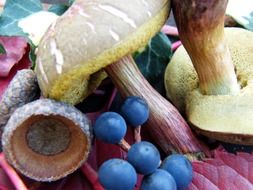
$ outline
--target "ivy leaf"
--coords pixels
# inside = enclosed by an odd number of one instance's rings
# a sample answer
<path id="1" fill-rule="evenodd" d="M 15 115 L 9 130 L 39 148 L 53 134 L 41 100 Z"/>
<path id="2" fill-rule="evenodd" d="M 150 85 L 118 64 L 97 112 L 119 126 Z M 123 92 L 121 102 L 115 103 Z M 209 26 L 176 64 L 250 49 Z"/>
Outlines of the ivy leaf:
<path id="1" fill-rule="evenodd" d="M 58 4 L 69 6 L 75 1 L 73 0 L 41 0 L 42 3 L 53 4 L 59 5 Z"/>
<path id="2" fill-rule="evenodd" d="M 7 0 L 5 4 L 3 12 L 0 18 L 0 35 L 5 36 L 24 36 L 25 34 L 22 29 L 18 26 L 19 21 L 23 18 L 28 16 L 34 13 L 42 10 L 42 5 L 40 1 L 38 0 Z"/>
<path id="3" fill-rule="evenodd" d="M 163 95 L 165 94 L 164 85 L 164 74 L 167 64 L 168 64 L 171 57 L 172 56 L 171 43 L 167 36 L 160 32 L 157 35 L 150 40 L 146 48 L 141 53 L 137 53 L 137 55 L 135 55 L 135 60 L 140 70 L 144 76 L 150 83 L 155 89 Z"/>
<path id="4" fill-rule="evenodd" d="M 69 7 L 70 6 L 65 5 L 61 5 L 57 4 L 59 5 L 53 5 L 49 7 L 48 11 L 56 14 L 59 16 L 63 14 Z"/>
<path id="5" fill-rule="evenodd" d="M 6 51 L 3 45 L 1 43 L 0 46 L 0 56 L 2 54 L 6 54 Z"/>
<path id="6" fill-rule="evenodd" d="M 253 32 L 253 4 L 252 0 L 243 0 L 239 1 L 235 0 L 229 0 L 226 12 L 226 14 L 230 16 L 238 23 L 247 29 L 252 30 Z"/>
<path id="7" fill-rule="evenodd" d="M 52 3 L 53 5 L 49 7 L 48 11 L 51 12 L 52 12 L 58 15 L 59 16 L 63 14 L 72 4 L 75 1 L 73 0 L 43 0 L 45 1 L 49 1 L 51 5 Z"/>
<path id="8" fill-rule="evenodd" d="M 214 151 L 214 158 L 210 159 L 207 159 L 203 161 L 195 161 L 192 163 L 194 172 L 194 176 L 192 182 L 187 190 L 216 190 L 222 189 L 226 190 L 230 189 L 234 189 L 253 190 L 253 176 L 251 172 L 253 168 L 253 158 L 252 154 L 244 153 L 240 153 L 234 154 L 219 150 Z"/>

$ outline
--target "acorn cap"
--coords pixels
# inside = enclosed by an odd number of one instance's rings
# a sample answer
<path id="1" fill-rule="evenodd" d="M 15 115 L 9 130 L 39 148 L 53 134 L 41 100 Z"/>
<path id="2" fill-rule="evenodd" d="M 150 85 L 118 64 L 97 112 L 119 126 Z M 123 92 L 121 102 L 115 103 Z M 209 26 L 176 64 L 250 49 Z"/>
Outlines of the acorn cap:
<path id="1" fill-rule="evenodd" d="M 169 13 L 170 1 L 166 0 L 156 0 L 134 1 L 127 3 L 123 0 L 113 1 L 115 0 L 102 0 L 98 1 L 90 0 L 76 0 L 63 16 L 59 17 L 56 23 L 52 24 L 38 46 L 38 50 L 35 70 L 38 77 L 39 84 L 44 96 L 59 100 L 73 104 L 80 102 L 97 87 L 103 78 L 97 72 L 112 63 L 144 46 L 153 35 L 158 32 L 167 19 Z M 98 74 L 94 77 L 94 73 Z"/>
<path id="2" fill-rule="evenodd" d="M 236 28 L 225 28 L 225 35 L 236 71 L 238 81 L 241 87 L 239 95 L 205 95 L 201 94 L 198 85 L 198 78 L 191 61 L 183 46 L 177 49 L 168 66 L 165 73 L 165 84 L 167 95 L 176 106 L 182 113 L 186 112 L 188 120 L 197 131 L 209 137 L 223 141 L 234 143 L 247 144 L 253 144 L 253 122 L 252 118 L 253 114 L 253 56 L 252 52 L 253 46 L 253 32 L 244 29 Z"/>
<path id="3" fill-rule="evenodd" d="M 91 133 L 90 123 L 86 116 L 74 107 L 66 104 L 47 99 L 41 99 L 27 104 L 17 109 L 10 118 L 4 130 L 2 138 L 3 150 L 8 162 L 20 172 L 26 176 L 39 181 L 52 181 L 57 180 L 73 172 L 82 165 L 82 164 L 87 158 L 90 151 L 92 134 Z"/>
<path id="4" fill-rule="evenodd" d="M 2 98 L 0 101 L 0 127 L 1 131 L 2 129 L 6 124 L 11 115 L 17 108 L 22 106 L 38 98 L 40 94 L 40 92 L 35 73 L 32 70 L 28 69 L 22 69 L 24 70 L 19 70 L 9 84 L 7 88 L 2 96 Z"/>

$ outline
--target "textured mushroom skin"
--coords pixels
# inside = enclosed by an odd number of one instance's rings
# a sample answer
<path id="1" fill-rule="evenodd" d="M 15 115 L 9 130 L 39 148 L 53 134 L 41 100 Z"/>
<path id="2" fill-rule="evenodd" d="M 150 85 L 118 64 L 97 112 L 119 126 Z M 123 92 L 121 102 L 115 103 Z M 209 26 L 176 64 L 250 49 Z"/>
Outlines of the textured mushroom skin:
<path id="1" fill-rule="evenodd" d="M 82 163 L 86 160 L 90 151 L 91 145 L 92 133 L 91 128 L 91 124 L 87 117 L 81 112 L 72 106 L 61 102 L 57 102 L 53 100 L 47 99 L 41 99 L 25 105 L 19 108 L 13 113 L 5 127 L 2 137 L 3 150 L 6 157 L 9 163 L 10 163 L 23 174 L 33 179 L 40 181 L 52 181 L 57 180 L 73 172 L 80 167 Z M 78 156 L 82 157 L 78 160 L 72 161 L 75 163 L 68 163 L 67 169 L 63 168 L 65 163 L 68 160 L 70 160 L 72 155 L 75 155 L 75 152 L 71 151 L 59 154 L 54 157 L 52 156 L 40 155 L 35 152 L 31 154 L 33 154 L 33 158 L 37 158 L 36 160 L 32 160 L 27 154 L 21 152 L 22 156 L 20 156 L 20 152 L 16 152 L 14 142 L 14 134 L 17 129 L 28 119 L 37 116 L 60 116 L 67 119 L 71 121 L 82 130 L 83 133 L 86 137 L 86 148 L 76 145 L 75 149 L 83 149 L 86 151 L 81 155 Z M 42 160 L 48 160 L 51 162 L 46 164 Z M 61 160 L 57 163 L 55 159 Z M 68 153 L 68 157 L 63 155 Z M 29 152 L 33 152 L 30 149 Z"/>
<path id="2" fill-rule="evenodd" d="M 225 41 L 224 32 L 224 24 L 225 12 L 228 0 L 211 0 L 207 1 L 199 0 L 181 0 L 183 1 L 173 0 L 172 3 L 172 7 L 175 19 L 182 42 L 191 59 L 195 69 L 198 75 L 199 85 L 202 94 L 211 95 L 234 95 L 239 93 L 239 86 L 237 82 L 236 76 L 229 49 Z"/>
<path id="3" fill-rule="evenodd" d="M 225 28 L 225 35 L 236 71 L 238 81 L 241 87 L 239 94 L 235 96 L 225 95 L 204 95 L 200 92 L 198 84 L 198 78 L 191 61 L 183 46 L 178 49 L 173 56 L 171 61 L 168 66 L 165 73 L 165 85 L 168 98 L 174 103 L 181 113 L 186 113 L 189 122 L 201 133 L 210 137 L 224 141 L 245 144 L 253 144 L 253 122 L 252 118 L 253 112 L 253 57 L 252 53 L 253 47 L 253 32 L 237 28 Z"/>
<path id="4" fill-rule="evenodd" d="M 96 72 L 126 55 L 145 45 L 150 38 L 159 30 L 166 20 L 169 13 L 169 0 L 150 0 L 136 1 L 129 3 L 123 0 L 76 0 L 69 10 L 53 24 L 51 25 L 38 47 L 36 71 L 38 78 L 39 84 L 44 96 L 75 104 L 81 101 L 100 81 L 99 77 L 95 77 L 96 81 L 91 85 L 86 81 L 90 79 L 91 74 Z"/>
<path id="5" fill-rule="evenodd" d="M 0 131 L 4 127 L 11 115 L 17 108 L 22 106 L 38 98 L 40 93 L 40 92 L 35 73 L 31 70 L 27 69 L 25 69 L 17 72 L 17 73 L 14 77 L 5 91 L 0 102 Z"/>

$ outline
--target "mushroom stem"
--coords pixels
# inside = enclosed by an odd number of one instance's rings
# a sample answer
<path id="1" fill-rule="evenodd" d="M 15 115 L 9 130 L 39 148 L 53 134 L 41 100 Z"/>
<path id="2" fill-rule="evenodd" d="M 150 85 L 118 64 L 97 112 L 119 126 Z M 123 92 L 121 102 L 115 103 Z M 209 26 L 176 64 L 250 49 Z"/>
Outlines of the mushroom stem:
<path id="1" fill-rule="evenodd" d="M 201 92 L 208 95 L 233 95 L 238 93 L 240 89 L 237 80 L 234 67 L 227 44 L 224 37 L 224 24 L 225 12 L 228 0 L 211 0 L 207 1 L 199 0 L 184 0 L 180 1 L 176 0 L 172 0 L 172 8 L 179 32 L 180 37 L 182 42 L 190 57 L 198 75 Z"/>
<path id="2" fill-rule="evenodd" d="M 124 97 L 131 95 L 139 96 L 146 100 L 149 106 L 150 112 L 150 116 L 148 120 L 145 124 L 148 128 L 149 132 L 156 142 L 162 149 L 165 153 L 171 153 L 171 151 L 176 151 L 182 153 L 193 153 L 202 151 L 208 155 L 208 148 L 204 145 L 200 143 L 192 132 L 188 125 L 180 114 L 173 105 L 172 105 L 156 91 L 153 89 L 140 72 L 133 59 L 131 55 L 124 57 L 117 62 L 106 67 L 105 69 L 121 94 Z"/>

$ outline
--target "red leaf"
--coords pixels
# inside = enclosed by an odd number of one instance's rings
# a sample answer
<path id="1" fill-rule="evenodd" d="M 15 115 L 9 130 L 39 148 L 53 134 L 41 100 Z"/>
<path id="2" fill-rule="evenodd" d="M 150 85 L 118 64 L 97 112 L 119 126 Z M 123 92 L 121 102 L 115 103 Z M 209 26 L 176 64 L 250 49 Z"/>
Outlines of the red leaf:
<path id="1" fill-rule="evenodd" d="M 214 159 L 207 159 L 203 161 L 194 161 L 193 163 L 194 175 L 192 183 L 188 188 L 188 190 L 213 190 L 217 189 L 226 190 L 236 190 L 240 189 L 247 190 L 253 190 L 253 176 L 252 172 L 253 168 L 253 157 L 251 154 L 243 153 L 238 153 L 237 155 L 225 152 L 225 151 L 216 150 L 214 153 Z"/>
<path id="2" fill-rule="evenodd" d="M 0 57 L 0 77 L 7 77 L 12 67 L 19 62 L 25 53 L 26 52 L 25 50 L 27 46 L 27 41 L 22 37 L 0 37 L 0 42 L 4 47 L 6 51 L 6 54 L 1 54 Z"/>
<path id="3" fill-rule="evenodd" d="M 72 174 L 63 179 L 54 182 L 48 183 L 41 183 L 39 187 L 38 188 L 34 188 L 32 189 L 41 190 L 45 190 L 43 189 L 52 190 L 73 190 L 71 189 L 78 190 L 93 190 L 93 189 L 87 180 L 82 176 L 80 172 L 76 172 Z"/>
<path id="4" fill-rule="evenodd" d="M 8 77 L 0 77 L 0 99 L 1 101 L 1 97 L 3 93 L 7 87 L 9 83 L 15 75 L 17 71 L 23 69 L 28 68 L 32 65 L 31 64 L 29 57 L 29 51 L 28 49 L 26 53 L 23 57 L 18 63 L 19 64 L 14 65 L 9 74 Z M 1 64 L 2 64 L 0 60 L 0 72 L 1 70 Z"/>
<path id="5" fill-rule="evenodd" d="M 5 189 L 8 190 L 6 189 L 10 190 L 14 190 L 15 188 L 10 180 L 2 168 L 0 168 L 0 189 L 3 190 Z"/>

